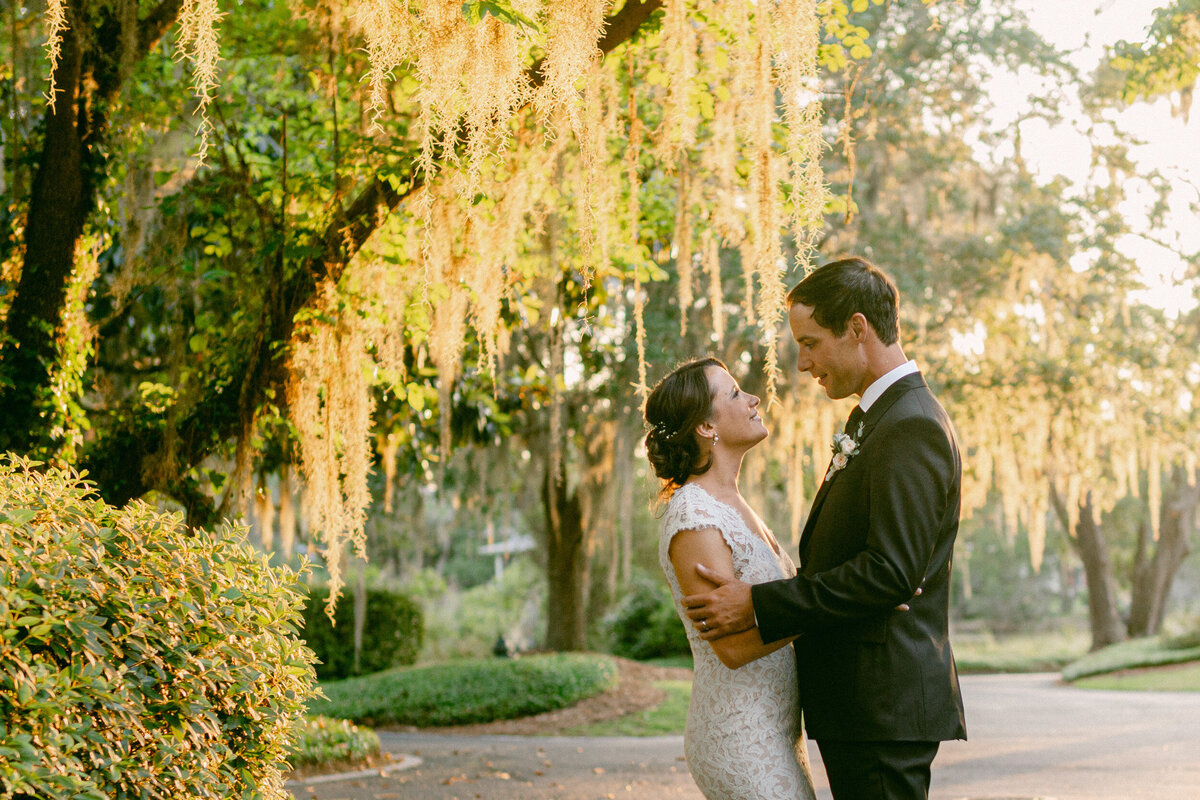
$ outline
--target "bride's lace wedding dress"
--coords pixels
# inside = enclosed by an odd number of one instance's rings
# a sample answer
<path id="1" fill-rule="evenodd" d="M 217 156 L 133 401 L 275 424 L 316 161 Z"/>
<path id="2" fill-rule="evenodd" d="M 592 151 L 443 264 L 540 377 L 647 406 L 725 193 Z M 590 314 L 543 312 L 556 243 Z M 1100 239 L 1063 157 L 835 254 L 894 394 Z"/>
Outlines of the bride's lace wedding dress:
<path id="1" fill-rule="evenodd" d="M 784 647 L 734 671 L 725 666 L 683 613 L 681 589 L 667 551 L 674 535 L 681 530 L 717 528 L 732 552 L 735 578 L 751 584 L 794 576 L 796 569 L 790 559 L 749 530 L 739 511 L 715 498 L 694 482 L 680 487 L 668 502 L 661 521 L 660 562 L 670 586 L 677 611 L 687 631 L 694 662 L 694 681 L 685 733 L 685 753 L 690 771 L 701 792 L 711 800 L 815 800 L 805 740 L 800 722 L 793 647 Z"/>

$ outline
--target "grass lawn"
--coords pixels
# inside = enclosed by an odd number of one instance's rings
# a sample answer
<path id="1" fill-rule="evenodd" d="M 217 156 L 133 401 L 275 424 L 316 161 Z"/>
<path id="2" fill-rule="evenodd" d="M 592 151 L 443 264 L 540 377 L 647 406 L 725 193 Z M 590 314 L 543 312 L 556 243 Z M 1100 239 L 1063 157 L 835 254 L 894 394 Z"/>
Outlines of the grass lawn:
<path id="1" fill-rule="evenodd" d="M 993 634 L 989 632 L 951 631 L 951 642 L 958 670 L 962 674 L 1034 672 L 1056 672 L 1088 652 L 1090 633 L 1083 629 L 1064 628 L 1059 630 L 1004 634 Z"/>
<path id="2" fill-rule="evenodd" d="M 1096 689 L 1140 691 L 1200 691 L 1200 661 L 1182 664 L 1120 671 L 1077 679 L 1072 685 L 1081 688 Z"/>
<path id="3" fill-rule="evenodd" d="M 650 736 L 681 735 L 684 731 L 692 685 L 689 680 L 659 681 L 653 684 L 666 693 L 662 703 L 656 707 L 615 719 L 582 726 L 564 731 L 556 735 L 581 736 Z"/>

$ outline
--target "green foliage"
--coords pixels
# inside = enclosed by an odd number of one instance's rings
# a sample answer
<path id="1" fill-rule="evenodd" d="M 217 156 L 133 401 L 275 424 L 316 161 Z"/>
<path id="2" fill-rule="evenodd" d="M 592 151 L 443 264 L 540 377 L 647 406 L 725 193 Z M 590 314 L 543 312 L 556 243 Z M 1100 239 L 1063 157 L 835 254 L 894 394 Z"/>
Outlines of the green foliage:
<path id="1" fill-rule="evenodd" d="M 290 762 L 293 767 L 298 767 L 344 761 L 359 761 L 379 752 L 380 746 L 379 737 L 374 731 L 356 726 L 348 721 L 321 716 L 308 716 L 299 721 L 295 727 L 296 740 L 290 750 Z"/>
<path id="2" fill-rule="evenodd" d="M 10 457 L 0 459 L 0 722 L 0 795 L 7 797 L 76 798 L 283 797 L 281 770 L 290 745 L 291 729 L 315 687 L 311 653 L 295 635 L 302 598 L 293 572 L 270 566 L 237 529 L 188 530 L 179 519 L 138 502 L 119 510 L 96 498 L 77 474 Z"/>
<path id="3" fill-rule="evenodd" d="M 1200 634 L 1191 634 L 1184 636 L 1162 636 L 1125 641 L 1090 653 L 1067 666 L 1062 673 L 1063 680 L 1070 682 L 1083 677 L 1132 668 L 1177 664 L 1200 659 Z"/>
<path id="4" fill-rule="evenodd" d="M 1056 525 L 1048 532 L 1046 561 L 1037 573 L 1031 567 L 1027 538 L 1008 538 L 990 519 L 982 515 L 975 515 L 961 523 L 958 557 L 969 566 L 970 598 L 965 597 L 965 580 L 956 585 L 955 609 L 964 619 L 982 621 L 993 631 L 1004 633 L 1027 632 L 1038 628 L 1062 613 L 1069 613 L 1075 599 L 1064 599 L 1059 574 L 1061 551 L 1067 547 L 1065 536 Z"/>
<path id="5" fill-rule="evenodd" d="M 567 736 L 666 736 L 683 734 L 689 709 L 692 686 L 691 680 L 656 681 L 654 686 L 664 692 L 663 701 L 656 706 L 637 713 L 572 728 L 561 733 Z"/>
<path id="6" fill-rule="evenodd" d="M 545 596 L 544 577 L 530 559 L 514 559 L 504 571 L 502 578 L 460 592 L 434 580 L 434 573 L 426 572 L 416 580 L 425 587 L 421 594 L 429 623 L 429 633 L 421 661 L 484 657 L 490 654 L 498 636 L 504 636 L 512 649 L 529 649 L 533 643 L 525 640 L 524 623 L 530 618 L 536 616 Z"/>
<path id="7" fill-rule="evenodd" d="M 639 660 L 690 653 L 686 632 L 677 614 L 671 597 L 662 582 L 643 579 L 634 582 L 630 589 L 604 620 L 613 654 Z"/>
<path id="8" fill-rule="evenodd" d="M 1190 93 L 1200 75 L 1200 0 L 1179 0 L 1167 6 L 1157 9 L 1145 42 L 1119 41 L 1113 49 L 1110 64 L 1125 74 L 1125 82 L 1122 94 L 1124 101 L 1131 102 L 1141 98 L 1150 99 L 1174 91 L 1182 91 Z"/>
<path id="9" fill-rule="evenodd" d="M 473 25 L 477 25 L 490 15 L 507 24 L 519 27 L 531 32 L 538 32 L 540 28 L 537 23 L 513 8 L 511 3 L 500 0 L 468 0 L 462 4 L 462 12 L 465 18 Z"/>
<path id="10" fill-rule="evenodd" d="M 424 639 L 424 616 L 420 605 L 407 595 L 381 589 L 366 589 L 366 603 L 361 650 L 356 666 L 354 654 L 354 592 L 343 592 L 337 605 L 332 625 L 326 610 L 329 591 L 326 586 L 310 589 L 304 612 L 302 635 L 317 657 L 316 674 L 322 680 L 332 680 L 370 673 L 415 663 Z"/>
<path id="11" fill-rule="evenodd" d="M 611 658 L 597 654 L 563 653 L 445 663 L 420 667 L 400 668 L 372 675 L 322 685 L 326 698 L 310 702 L 311 712 L 349 719 L 362 724 L 403 724 L 423 727 L 476 723 L 516 718 L 563 708 L 615 686 L 618 668 Z"/>

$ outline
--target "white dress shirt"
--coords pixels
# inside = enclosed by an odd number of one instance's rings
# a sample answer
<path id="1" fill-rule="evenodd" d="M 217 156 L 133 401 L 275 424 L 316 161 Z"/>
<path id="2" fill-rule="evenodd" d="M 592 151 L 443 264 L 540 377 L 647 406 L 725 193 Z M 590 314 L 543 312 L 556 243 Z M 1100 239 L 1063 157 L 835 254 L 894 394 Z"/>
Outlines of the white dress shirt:
<path id="1" fill-rule="evenodd" d="M 888 372 L 876 380 L 864 391 L 858 404 L 864 413 L 868 411 L 872 404 L 893 384 L 903 377 L 918 372 L 918 367 L 915 361 L 910 359 L 905 363 Z"/>

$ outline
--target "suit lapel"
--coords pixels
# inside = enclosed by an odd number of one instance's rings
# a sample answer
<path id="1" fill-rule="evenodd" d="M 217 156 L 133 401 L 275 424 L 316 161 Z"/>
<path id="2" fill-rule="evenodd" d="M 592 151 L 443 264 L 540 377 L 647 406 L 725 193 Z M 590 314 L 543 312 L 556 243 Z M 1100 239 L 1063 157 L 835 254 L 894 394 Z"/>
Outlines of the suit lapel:
<path id="1" fill-rule="evenodd" d="M 927 385 L 919 372 L 907 375 L 898 380 L 887 389 L 876 401 L 865 414 L 863 420 L 863 433 L 859 440 L 860 445 L 865 441 L 872 431 L 890 408 L 899 398 L 909 391 L 923 387 L 927 389 Z"/>
<path id="2" fill-rule="evenodd" d="M 910 390 L 928 386 L 919 372 L 904 376 L 893 384 L 875 401 L 864 415 L 862 422 L 862 434 L 858 440 L 860 447 L 892 405 L 904 394 Z M 833 483 L 838 478 L 838 472 L 822 482 L 815 497 L 803 530 L 798 549 L 803 563 L 809 540 L 825 498 Z"/>

